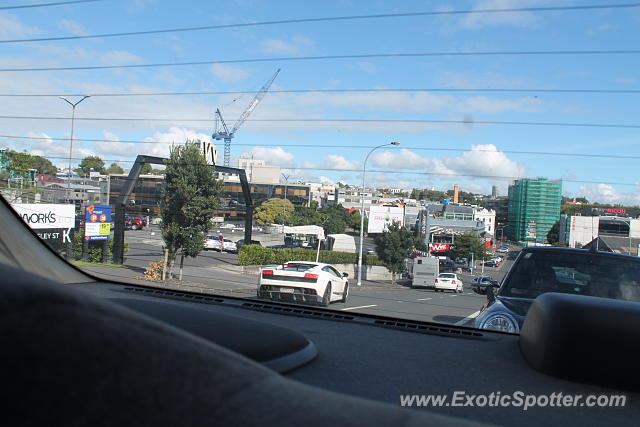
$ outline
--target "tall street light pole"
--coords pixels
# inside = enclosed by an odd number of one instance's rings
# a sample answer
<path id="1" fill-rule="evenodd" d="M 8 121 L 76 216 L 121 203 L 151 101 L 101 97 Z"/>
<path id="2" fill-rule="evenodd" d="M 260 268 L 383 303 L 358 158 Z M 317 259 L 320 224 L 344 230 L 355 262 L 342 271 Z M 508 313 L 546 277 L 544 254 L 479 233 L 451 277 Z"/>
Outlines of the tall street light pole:
<path id="1" fill-rule="evenodd" d="M 285 181 L 284 192 L 284 200 L 286 201 L 287 199 L 287 186 L 290 175 L 281 174 Z M 285 208 L 286 202 L 283 205 L 283 233 L 284 231 L 284 226 L 285 219 L 284 221 L 285 215 Z"/>
<path id="2" fill-rule="evenodd" d="M 61 96 L 59 98 L 63 100 L 69 104 L 72 108 L 71 131 L 70 139 L 69 158 L 68 168 L 67 191 L 66 198 L 68 203 L 70 199 L 71 168 L 72 156 L 72 152 L 74 137 L 74 128 L 75 110 L 76 106 L 86 99 L 90 97 L 89 95 L 84 95 L 81 99 L 74 103 L 70 101 L 66 98 Z"/>
<path id="3" fill-rule="evenodd" d="M 358 275 L 357 286 L 362 286 L 362 259 L 363 255 L 364 219 L 365 214 L 364 197 L 365 187 L 366 165 L 367 161 L 369 157 L 373 152 L 379 148 L 387 146 L 398 146 L 401 144 L 396 141 L 384 144 L 375 147 L 371 149 L 365 158 L 363 164 L 363 172 L 361 198 L 361 209 L 360 234 L 359 239 L 360 243 L 359 247 L 358 268 Z"/>

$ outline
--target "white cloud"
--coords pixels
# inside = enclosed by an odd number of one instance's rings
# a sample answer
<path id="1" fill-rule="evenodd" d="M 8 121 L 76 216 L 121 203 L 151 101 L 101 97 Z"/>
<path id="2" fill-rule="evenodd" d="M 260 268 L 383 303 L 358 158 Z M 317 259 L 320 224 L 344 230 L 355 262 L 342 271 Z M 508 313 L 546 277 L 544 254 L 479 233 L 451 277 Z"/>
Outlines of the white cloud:
<path id="1" fill-rule="evenodd" d="M 496 146 L 492 144 L 485 144 L 483 145 L 473 145 L 470 151 L 465 152 L 459 157 L 444 160 L 445 165 L 449 168 L 459 173 L 478 177 L 487 176 L 509 178 L 515 178 L 524 176 L 526 169 L 524 165 L 508 158 L 506 154 L 498 150 Z"/>
<path id="2" fill-rule="evenodd" d="M 577 194 L 583 196 L 591 202 L 595 202 L 612 204 L 635 205 L 640 205 L 640 192 L 637 187 L 635 192 L 622 192 L 610 185 L 601 183 L 602 184 L 595 184 L 581 187 Z"/>
<path id="3" fill-rule="evenodd" d="M 262 52 L 268 54 L 278 54 L 295 55 L 307 52 L 310 49 L 315 45 L 312 40 L 306 37 L 299 35 L 295 35 L 289 41 L 285 40 L 272 38 L 268 38 L 261 41 L 261 48 Z"/>
<path id="4" fill-rule="evenodd" d="M 28 37 L 42 32 L 39 28 L 26 25 L 21 22 L 20 19 L 13 15 L 8 13 L 0 12 L 0 37 L 4 39 Z"/>
<path id="5" fill-rule="evenodd" d="M 352 169 L 359 169 L 360 167 L 359 162 L 350 160 L 340 155 L 330 154 L 324 157 L 324 164 L 326 168 L 331 168 L 347 170 Z"/>
<path id="6" fill-rule="evenodd" d="M 88 35 L 89 34 L 85 27 L 80 23 L 76 21 L 67 19 L 62 19 L 57 25 L 59 29 L 67 32 L 73 35 L 80 36 Z"/>
<path id="7" fill-rule="evenodd" d="M 477 177 L 487 176 L 505 178 L 512 178 L 524 176 L 526 170 L 524 165 L 510 159 L 493 144 L 475 145 L 468 151 L 457 157 L 451 158 L 447 157 L 435 158 L 424 156 L 407 149 L 380 152 L 372 156 L 371 162 L 376 166 L 394 169 L 422 169 L 428 173 L 440 175 L 469 175 Z"/>
<path id="8" fill-rule="evenodd" d="M 249 76 L 249 72 L 243 68 L 238 66 L 234 66 L 223 64 L 213 64 L 211 67 L 211 72 L 217 77 L 221 80 L 225 82 L 231 82 L 240 81 L 245 79 Z"/>
<path id="9" fill-rule="evenodd" d="M 465 29 L 475 30 L 493 26 L 511 26 L 529 28 L 535 27 L 539 25 L 539 19 L 533 12 L 498 12 L 494 13 L 472 13 L 464 15 L 460 21 L 460 26 Z M 544 3 L 537 0 L 479 0 L 473 8 L 473 10 L 492 9 L 505 9 L 531 7 Z"/>
<path id="10" fill-rule="evenodd" d="M 295 167 L 296 165 L 293 154 L 286 151 L 280 147 L 268 147 L 254 146 L 247 152 L 257 159 L 265 160 L 266 164 L 269 165 L 285 167 Z"/>
<path id="11" fill-rule="evenodd" d="M 197 140 L 211 142 L 211 136 L 191 129 L 176 127 L 171 127 L 168 132 L 155 132 L 152 137 L 145 138 L 144 141 L 157 143 L 138 144 L 135 153 L 151 155 L 168 158 L 171 146 L 185 143 L 188 139 L 190 141 Z M 218 160 L 221 160 L 223 153 L 223 145 L 217 145 L 218 155 Z"/>

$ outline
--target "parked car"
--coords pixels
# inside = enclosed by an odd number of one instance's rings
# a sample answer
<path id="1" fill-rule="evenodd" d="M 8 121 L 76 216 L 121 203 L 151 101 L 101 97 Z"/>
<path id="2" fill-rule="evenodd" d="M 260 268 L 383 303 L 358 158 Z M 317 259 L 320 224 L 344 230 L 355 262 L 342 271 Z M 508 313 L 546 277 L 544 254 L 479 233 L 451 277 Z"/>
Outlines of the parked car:
<path id="1" fill-rule="evenodd" d="M 434 287 L 436 292 L 439 291 L 451 290 L 454 292 L 463 293 L 463 283 L 461 279 L 454 273 L 440 273 L 435 280 L 435 285 Z"/>
<path id="2" fill-rule="evenodd" d="M 223 239 L 223 248 L 222 246 L 223 251 L 231 253 L 237 253 L 238 249 L 236 243 L 229 239 Z"/>
<path id="3" fill-rule="evenodd" d="M 632 301 L 640 301 L 640 257 L 582 249 L 547 247 L 533 247 L 523 249 L 497 291 L 492 287 L 487 287 L 487 302 L 474 322 L 476 327 L 515 333 L 519 333 L 530 306 L 536 297 L 547 292 L 568 293 L 596 297 L 618 299 Z"/>
<path id="4" fill-rule="evenodd" d="M 264 268 L 260 274 L 257 293 L 258 297 L 285 301 L 314 303 L 327 306 L 332 302 L 346 302 L 349 290 L 348 277 L 346 273 L 339 273 L 335 267 L 329 264 L 301 261 L 291 261 L 278 266 Z"/>
<path id="5" fill-rule="evenodd" d="M 222 243 L 220 240 L 219 236 L 208 235 L 205 239 L 204 248 L 206 250 L 213 250 L 221 252 L 222 250 Z"/>
<path id="6" fill-rule="evenodd" d="M 145 228 L 147 225 L 147 221 L 141 217 L 139 216 L 125 216 L 125 220 L 124 224 L 126 229 L 136 230 Z"/>

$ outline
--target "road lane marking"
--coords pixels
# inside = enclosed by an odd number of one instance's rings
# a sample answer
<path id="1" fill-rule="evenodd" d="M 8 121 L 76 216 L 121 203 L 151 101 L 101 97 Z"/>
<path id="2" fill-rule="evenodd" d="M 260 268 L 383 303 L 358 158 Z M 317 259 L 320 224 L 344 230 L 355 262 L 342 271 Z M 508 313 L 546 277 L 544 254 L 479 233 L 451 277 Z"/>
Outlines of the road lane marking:
<path id="1" fill-rule="evenodd" d="M 375 307 L 378 305 L 367 305 L 363 306 L 359 306 L 346 308 L 342 309 L 342 311 L 346 311 L 349 310 L 365 308 Z"/>
<path id="2" fill-rule="evenodd" d="M 455 325 L 461 325 L 474 318 L 477 317 L 480 312 L 480 310 L 479 310 L 475 312 L 455 323 Z"/>
<path id="3" fill-rule="evenodd" d="M 425 298 L 417 299 L 417 301 L 424 301 L 434 299 L 430 297 L 431 298 Z"/>

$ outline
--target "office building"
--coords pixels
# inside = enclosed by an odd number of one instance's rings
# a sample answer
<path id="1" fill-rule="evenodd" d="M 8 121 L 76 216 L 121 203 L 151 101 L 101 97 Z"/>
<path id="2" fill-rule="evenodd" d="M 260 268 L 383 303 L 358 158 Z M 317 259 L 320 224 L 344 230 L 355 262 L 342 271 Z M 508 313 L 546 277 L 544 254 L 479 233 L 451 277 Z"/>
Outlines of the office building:
<path id="1" fill-rule="evenodd" d="M 526 178 L 517 180 L 509 186 L 508 197 L 508 216 L 507 235 L 510 240 L 524 242 L 545 242 L 548 232 L 555 223 L 560 220 L 560 210 L 562 195 L 562 183 L 558 180 L 549 180 L 545 178 Z"/>

